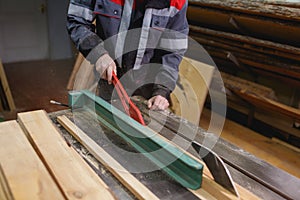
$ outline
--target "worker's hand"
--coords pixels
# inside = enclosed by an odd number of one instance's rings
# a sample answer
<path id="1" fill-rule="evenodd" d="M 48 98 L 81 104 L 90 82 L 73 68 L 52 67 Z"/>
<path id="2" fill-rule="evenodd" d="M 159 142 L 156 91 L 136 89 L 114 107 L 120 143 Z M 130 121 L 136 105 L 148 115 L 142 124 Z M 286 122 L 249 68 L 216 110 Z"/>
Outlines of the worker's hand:
<path id="1" fill-rule="evenodd" d="M 169 104 L 168 100 L 165 98 L 159 95 L 158 95 L 156 96 L 155 96 L 149 99 L 147 105 L 148 103 L 148 108 L 151 110 L 164 110 L 168 108 Z"/>
<path id="2" fill-rule="evenodd" d="M 101 78 L 107 80 L 110 85 L 112 82 L 112 72 L 114 71 L 116 75 L 116 65 L 113 59 L 106 53 L 99 58 L 96 63 L 96 69 L 98 73 L 99 73 Z"/>

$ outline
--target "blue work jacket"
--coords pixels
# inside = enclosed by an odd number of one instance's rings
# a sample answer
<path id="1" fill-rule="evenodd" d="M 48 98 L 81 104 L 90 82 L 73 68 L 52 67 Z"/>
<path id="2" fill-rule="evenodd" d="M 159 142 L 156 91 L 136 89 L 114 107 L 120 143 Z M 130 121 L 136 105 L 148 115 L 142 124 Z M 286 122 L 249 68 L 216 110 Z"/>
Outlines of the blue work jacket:
<path id="1" fill-rule="evenodd" d="M 137 38 L 129 40 L 124 44 L 136 43 L 137 49 L 134 49 L 134 58 L 124 62 L 120 68 L 133 69 L 140 69 L 147 65 L 148 69 L 142 71 L 136 79 L 136 84 L 138 84 L 152 74 L 152 80 L 155 85 L 153 89 L 152 96 L 159 95 L 166 97 L 174 90 L 178 76 L 178 67 L 187 48 L 188 23 L 186 18 L 187 0 L 135 0 L 133 6 L 133 13 L 130 20 L 130 31 L 134 28 L 140 28 Z M 124 0 L 71 0 L 69 6 L 67 21 L 67 28 L 72 39 L 78 49 L 91 63 L 95 63 L 99 57 L 107 52 L 113 59 L 117 59 L 115 53 L 117 35 L 119 31 L 124 5 Z M 143 9 L 137 9 L 141 1 L 144 1 Z M 155 67 L 149 67 L 149 63 L 156 63 Z M 97 23 L 93 23 L 95 19 Z M 129 63 L 130 66 L 125 66 Z"/>

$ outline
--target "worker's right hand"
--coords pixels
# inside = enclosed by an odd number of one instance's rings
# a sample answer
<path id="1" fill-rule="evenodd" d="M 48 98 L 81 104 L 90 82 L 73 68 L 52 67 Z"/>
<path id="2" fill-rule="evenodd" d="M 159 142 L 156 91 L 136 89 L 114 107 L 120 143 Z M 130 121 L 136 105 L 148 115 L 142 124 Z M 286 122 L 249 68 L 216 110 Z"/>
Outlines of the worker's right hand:
<path id="1" fill-rule="evenodd" d="M 112 82 L 112 72 L 114 71 L 116 75 L 116 65 L 113 59 L 106 53 L 107 54 L 102 55 L 97 61 L 95 66 L 97 71 L 100 75 L 101 78 L 107 80 L 110 85 Z"/>

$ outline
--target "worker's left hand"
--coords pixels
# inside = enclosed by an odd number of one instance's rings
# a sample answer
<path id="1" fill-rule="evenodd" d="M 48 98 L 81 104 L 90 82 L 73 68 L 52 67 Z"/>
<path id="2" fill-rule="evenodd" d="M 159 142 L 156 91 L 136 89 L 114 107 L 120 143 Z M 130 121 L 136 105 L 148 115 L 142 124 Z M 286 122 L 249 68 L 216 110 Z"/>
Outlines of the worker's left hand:
<path id="1" fill-rule="evenodd" d="M 167 99 L 162 96 L 158 95 L 156 96 L 155 96 L 149 99 L 147 103 L 148 104 L 148 108 L 151 110 L 164 110 L 168 108 L 169 107 L 169 103 Z"/>

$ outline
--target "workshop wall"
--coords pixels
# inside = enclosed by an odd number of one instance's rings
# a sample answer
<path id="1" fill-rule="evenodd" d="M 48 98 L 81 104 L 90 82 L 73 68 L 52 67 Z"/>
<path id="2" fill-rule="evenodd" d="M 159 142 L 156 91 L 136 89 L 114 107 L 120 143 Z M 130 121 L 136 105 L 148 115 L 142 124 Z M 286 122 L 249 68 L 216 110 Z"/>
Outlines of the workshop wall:
<path id="1" fill-rule="evenodd" d="M 51 59 L 52 60 L 63 59 L 72 57 L 72 52 L 71 43 L 66 28 L 66 17 L 69 0 L 29 0 L 25 1 L 21 0 L 12 0 L 8 1 L 4 0 L 0 0 L 0 57 L 3 63 L 11 63 L 27 61 Z"/>
<path id="2" fill-rule="evenodd" d="M 69 1 L 67 0 L 50 0 L 52 1 L 47 1 L 47 7 L 48 25 L 49 43 L 50 59 L 52 60 L 70 58 L 72 57 L 72 53 L 71 42 L 68 35 L 66 27 L 66 17 L 68 6 Z"/>

